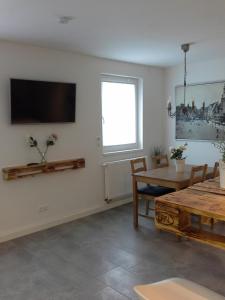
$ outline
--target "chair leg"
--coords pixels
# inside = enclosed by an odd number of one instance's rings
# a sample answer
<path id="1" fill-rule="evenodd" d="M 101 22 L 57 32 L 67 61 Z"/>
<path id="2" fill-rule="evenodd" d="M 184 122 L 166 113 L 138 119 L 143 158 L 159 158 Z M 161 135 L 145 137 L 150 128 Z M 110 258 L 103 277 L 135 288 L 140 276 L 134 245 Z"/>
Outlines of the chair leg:
<path id="1" fill-rule="evenodd" d="M 146 201 L 146 205 L 145 212 L 146 215 L 149 215 L 149 202 L 151 201 Z"/>
<path id="2" fill-rule="evenodd" d="M 202 220 L 200 215 L 198 218 L 199 231 L 200 230 L 202 229 Z"/>
<path id="3" fill-rule="evenodd" d="M 210 227 L 212 231 L 214 228 L 214 219 L 212 217 L 210 220 Z"/>
<path id="4" fill-rule="evenodd" d="M 183 239 L 182 238 L 181 236 L 177 234 L 176 237 L 177 237 L 177 241 L 179 242 Z"/>

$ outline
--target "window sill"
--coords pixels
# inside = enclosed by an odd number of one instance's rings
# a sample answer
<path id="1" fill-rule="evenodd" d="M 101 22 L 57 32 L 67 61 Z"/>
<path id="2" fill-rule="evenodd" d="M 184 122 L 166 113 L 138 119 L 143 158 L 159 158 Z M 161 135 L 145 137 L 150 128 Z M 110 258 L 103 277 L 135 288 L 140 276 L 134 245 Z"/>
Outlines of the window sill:
<path id="1" fill-rule="evenodd" d="M 132 153 L 141 152 L 145 149 L 142 148 L 138 148 L 140 149 L 136 149 L 122 150 L 118 151 L 110 152 L 103 153 L 103 156 L 114 156 L 124 154 L 128 154 Z"/>

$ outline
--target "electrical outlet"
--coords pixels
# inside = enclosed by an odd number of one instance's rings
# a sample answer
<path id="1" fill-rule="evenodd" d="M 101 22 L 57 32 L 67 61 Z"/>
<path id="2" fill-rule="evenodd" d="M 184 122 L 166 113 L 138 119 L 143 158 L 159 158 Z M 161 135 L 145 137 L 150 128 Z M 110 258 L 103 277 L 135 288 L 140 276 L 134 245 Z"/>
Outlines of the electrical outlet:
<path id="1" fill-rule="evenodd" d="M 39 207 L 39 213 L 43 213 L 47 211 L 48 211 L 48 206 L 46 205 L 44 206 Z"/>

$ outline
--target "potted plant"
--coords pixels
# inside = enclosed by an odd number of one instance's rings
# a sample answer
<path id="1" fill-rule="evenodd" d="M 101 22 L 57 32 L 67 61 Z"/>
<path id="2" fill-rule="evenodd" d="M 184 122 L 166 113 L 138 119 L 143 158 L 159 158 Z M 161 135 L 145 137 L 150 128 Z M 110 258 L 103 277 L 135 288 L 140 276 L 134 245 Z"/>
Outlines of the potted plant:
<path id="1" fill-rule="evenodd" d="M 159 156 L 164 154 L 164 151 L 162 147 L 160 146 L 157 146 L 153 147 L 153 148 L 151 152 L 151 156 L 152 158 L 154 157 L 158 158 L 156 157 L 160 157 Z M 157 163 L 160 163 L 160 158 L 159 161 L 157 159 Z"/>
<path id="2" fill-rule="evenodd" d="M 221 154 L 222 152 L 222 159 L 219 160 L 219 164 L 220 180 L 220 186 L 221 188 L 225 188 L 225 141 L 218 141 L 212 144 L 220 151 Z"/>
<path id="3" fill-rule="evenodd" d="M 171 148 L 171 152 L 170 159 L 174 159 L 175 161 L 176 167 L 176 171 L 179 172 L 184 172 L 185 166 L 185 161 L 186 157 L 183 156 L 183 152 L 187 149 L 187 143 L 183 144 L 185 145 L 180 145 L 180 146 L 175 148 Z"/>

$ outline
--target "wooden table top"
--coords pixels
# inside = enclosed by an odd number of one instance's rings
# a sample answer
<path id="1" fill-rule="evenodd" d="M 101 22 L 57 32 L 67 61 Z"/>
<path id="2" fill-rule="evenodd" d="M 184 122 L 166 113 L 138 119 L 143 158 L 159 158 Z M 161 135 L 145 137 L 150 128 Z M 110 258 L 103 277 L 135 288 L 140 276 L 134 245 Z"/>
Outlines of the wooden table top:
<path id="1" fill-rule="evenodd" d="M 179 183 L 185 181 L 189 181 L 190 179 L 191 170 L 194 165 L 185 165 L 185 169 L 184 172 L 180 173 L 176 172 L 176 170 L 175 166 L 171 165 L 170 166 L 161 168 L 144 171 L 133 174 L 135 176 L 139 177 L 143 177 L 155 179 L 159 179 L 163 181 L 171 181 Z M 213 172 L 213 168 L 209 167 L 208 166 L 207 173 L 208 174 L 209 174 Z"/>
<path id="2" fill-rule="evenodd" d="M 225 221 L 225 190 L 220 188 L 219 185 L 218 179 L 214 180 L 208 180 L 202 183 L 199 183 L 188 188 L 177 192 L 158 197 L 156 201 L 161 201 L 159 202 L 171 205 L 175 207 L 183 208 L 187 211 L 205 216 L 214 218 Z"/>
<path id="3" fill-rule="evenodd" d="M 219 195 L 224 195 L 225 197 L 225 189 L 221 188 L 219 182 L 219 177 L 218 177 L 214 179 L 210 179 L 206 181 L 198 183 L 192 186 L 188 187 L 188 189 L 199 191 L 206 192 Z"/>

